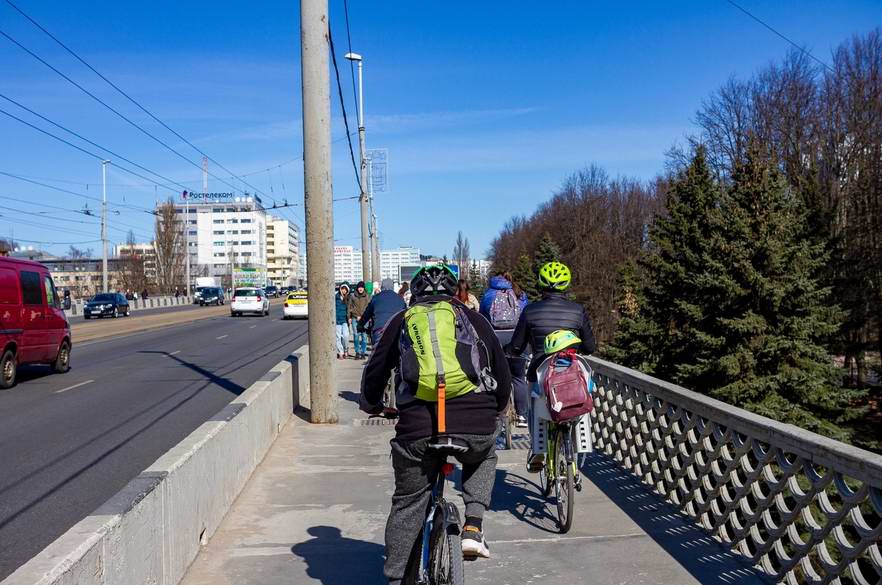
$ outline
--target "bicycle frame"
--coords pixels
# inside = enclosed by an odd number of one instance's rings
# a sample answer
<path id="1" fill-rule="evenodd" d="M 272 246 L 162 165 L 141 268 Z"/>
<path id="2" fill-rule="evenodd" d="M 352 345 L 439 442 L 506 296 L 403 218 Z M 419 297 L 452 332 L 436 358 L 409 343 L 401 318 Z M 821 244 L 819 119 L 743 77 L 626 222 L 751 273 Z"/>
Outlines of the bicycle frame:
<path id="1" fill-rule="evenodd" d="M 432 500 L 424 523 L 422 539 L 422 547 L 419 572 L 419 585 L 429 585 L 429 567 L 431 551 L 430 546 L 430 541 L 435 521 L 436 511 L 440 508 L 443 522 L 445 527 L 456 525 L 457 527 L 461 526 L 459 511 L 454 503 L 444 500 L 444 489 L 447 479 L 453 473 L 454 465 L 444 460 L 439 473 L 432 490 Z"/>

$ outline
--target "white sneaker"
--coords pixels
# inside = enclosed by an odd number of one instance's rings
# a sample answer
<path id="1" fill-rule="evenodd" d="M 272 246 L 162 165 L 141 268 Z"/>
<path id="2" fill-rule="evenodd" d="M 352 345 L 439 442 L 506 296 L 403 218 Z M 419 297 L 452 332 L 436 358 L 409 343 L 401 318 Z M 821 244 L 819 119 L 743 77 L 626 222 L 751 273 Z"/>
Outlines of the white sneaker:
<path id="1" fill-rule="evenodd" d="M 518 415 L 520 416 L 517 416 L 516 425 L 517 428 L 526 428 L 528 427 L 528 423 L 527 419 L 523 416 Z"/>
<path id="2" fill-rule="evenodd" d="M 462 551 L 464 558 L 471 560 L 478 558 L 490 558 L 490 552 L 483 535 L 482 532 L 471 526 L 468 526 L 462 531 L 461 544 Z"/>

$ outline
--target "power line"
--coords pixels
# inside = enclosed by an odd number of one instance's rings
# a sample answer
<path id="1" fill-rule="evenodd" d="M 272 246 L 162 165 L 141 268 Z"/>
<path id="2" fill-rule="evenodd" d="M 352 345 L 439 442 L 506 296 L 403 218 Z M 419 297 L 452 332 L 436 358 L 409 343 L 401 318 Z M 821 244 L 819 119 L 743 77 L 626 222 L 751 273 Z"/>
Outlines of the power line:
<path id="1" fill-rule="evenodd" d="M 330 23 L 329 22 L 328 35 L 329 46 L 336 77 L 339 99 L 343 116 L 346 132 L 350 155 L 357 183 L 361 192 L 362 188 L 359 169 L 355 159 L 346 109 L 341 86 L 338 66 L 331 31 Z"/>
<path id="2" fill-rule="evenodd" d="M 82 198 L 98 202 L 102 201 L 100 198 L 87 195 L 59 187 L 54 186 L 31 179 L 24 176 L 0 170 L 0 175 L 5 176 L 40 186 L 48 189 L 76 196 Z M 115 203 L 108 201 L 108 205 L 116 207 L 127 208 L 139 211 L 151 212 L 149 209 L 129 204 Z"/>
<path id="3" fill-rule="evenodd" d="M 15 237 L 13 241 L 16 242 L 20 242 L 33 243 L 47 245 L 80 245 L 100 242 L 103 240 L 93 240 L 74 242 L 54 242 L 35 240 L 20 238 Z"/>
<path id="4" fill-rule="evenodd" d="M 81 140 L 106 152 L 113 156 L 149 173 L 154 175 L 171 184 L 176 185 L 186 190 L 186 186 L 133 161 L 128 158 L 113 151 L 52 120 L 42 115 L 19 102 L 1 93 L 0 97 L 52 125 L 80 139 Z"/>
<path id="5" fill-rule="evenodd" d="M 795 48 L 822 66 L 831 73 L 835 73 L 834 69 L 825 62 L 815 56 L 810 52 L 759 18 L 749 11 L 732 0 L 725 0 L 730 4 L 752 19 Z"/>
<path id="6" fill-rule="evenodd" d="M 201 170 L 203 169 L 199 164 L 191 160 L 172 147 L 114 108 L 94 94 L 19 42 L 4 31 L 0 29 L 0 34 L 31 56 L 40 62 L 67 81 L 79 89 L 84 93 L 129 124 L 137 129 L 189 164 Z M 241 190 L 214 174 L 210 172 L 208 174 L 220 181 L 234 190 Z"/>
<path id="7" fill-rule="evenodd" d="M 219 162 L 211 157 L 155 115 L 149 110 L 101 73 L 34 19 L 23 11 L 10 0 L 5 0 L 9 5 L 24 17 L 58 44 L 66 51 L 146 114 L 151 118 L 203 156 L 204 156 L 216 164 L 222 169 L 255 191 L 259 193 L 257 189 L 228 169 Z"/>
<path id="8" fill-rule="evenodd" d="M 356 118 L 360 120 L 360 113 L 359 102 L 357 94 L 356 85 L 355 69 L 354 62 L 351 60 L 349 61 L 351 74 L 353 94 L 356 112 Z M 343 0 L 348 46 L 349 53 L 352 53 L 352 47 L 350 27 L 349 14 L 348 0 Z"/>

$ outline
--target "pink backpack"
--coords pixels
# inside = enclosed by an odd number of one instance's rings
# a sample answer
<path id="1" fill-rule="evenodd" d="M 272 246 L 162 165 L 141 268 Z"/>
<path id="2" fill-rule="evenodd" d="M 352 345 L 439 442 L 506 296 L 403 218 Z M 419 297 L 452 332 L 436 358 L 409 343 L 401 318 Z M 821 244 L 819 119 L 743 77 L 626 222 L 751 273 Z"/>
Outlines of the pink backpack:
<path id="1" fill-rule="evenodd" d="M 544 392 L 549 413 L 553 422 L 563 422 L 576 418 L 593 410 L 593 400 L 581 365 L 574 349 L 570 348 L 559 352 L 550 358 L 550 362 L 544 379 Z"/>

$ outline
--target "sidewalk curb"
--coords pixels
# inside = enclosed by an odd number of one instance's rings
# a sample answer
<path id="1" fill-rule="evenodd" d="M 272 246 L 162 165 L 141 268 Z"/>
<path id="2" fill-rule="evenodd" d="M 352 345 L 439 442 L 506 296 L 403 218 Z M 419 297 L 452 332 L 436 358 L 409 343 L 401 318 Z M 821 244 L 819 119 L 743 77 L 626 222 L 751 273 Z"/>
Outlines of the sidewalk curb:
<path id="1" fill-rule="evenodd" d="M 82 520 L 3 581 L 0 585 L 132 585 L 141 583 L 177 585 L 205 542 L 212 536 L 245 484 L 299 404 L 308 404 L 308 346 L 304 345 L 278 364 L 223 409 L 167 452 L 93 513 Z"/>

